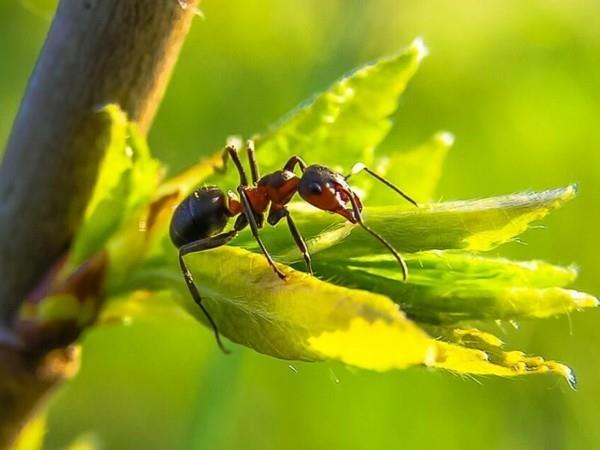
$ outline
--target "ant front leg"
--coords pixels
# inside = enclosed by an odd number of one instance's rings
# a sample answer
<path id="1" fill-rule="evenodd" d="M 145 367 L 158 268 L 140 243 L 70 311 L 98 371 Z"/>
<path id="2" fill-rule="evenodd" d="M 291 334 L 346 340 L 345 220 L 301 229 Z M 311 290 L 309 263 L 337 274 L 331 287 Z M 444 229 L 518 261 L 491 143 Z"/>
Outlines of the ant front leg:
<path id="1" fill-rule="evenodd" d="M 296 244 L 302 255 L 308 272 L 310 275 L 314 275 L 311 257 L 308 248 L 304 239 L 292 218 L 287 208 L 283 207 L 275 208 L 271 207 L 267 221 L 270 225 L 274 226 L 284 217 L 286 218 L 287 224 Z"/>
<path id="2" fill-rule="evenodd" d="M 311 258 L 308 248 L 305 241 L 303 237 L 300 233 L 288 210 L 286 208 L 286 218 L 289 229 L 294 239 L 296 244 L 303 256 L 305 262 L 306 268 L 310 275 L 314 275 Z"/>
<path id="3" fill-rule="evenodd" d="M 351 173 L 345 177 L 347 181 L 351 176 L 352 176 L 364 171 L 393 190 L 399 194 L 405 199 L 412 204 L 417 207 L 419 206 L 417 202 L 411 198 L 397 187 L 383 177 L 373 171 L 367 167 L 362 163 L 356 163 L 352 169 Z"/>
<path id="4" fill-rule="evenodd" d="M 179 264 L 189 291 L 195 302 L 203 312 L 213 331 L 218 345 L 222 351 L 226 354 L 230 352 L 223 344 L 216 324 L 203 304 L 200 294 L 195 284 L 191 273 L 187 267 L 184 260 L 184 256 L 188 254 L 207 250 L 225 245 L 237 235 L 238 231 L 234 229 L 228 232 L 222 233 L 218 235 L 198 240 L 184 245 L 179 248 Z"/>
<path id="5" fill-rule="evenodd" d="M 252 233 L 267 261 L 277 275 L 283 280 L 285 280 L 286 276 L 276 265 L 261 239 L 259 233 L 255 215 L 244 187 L 240 186 L 238 190 L 244 214 L 249 225 Z"/>

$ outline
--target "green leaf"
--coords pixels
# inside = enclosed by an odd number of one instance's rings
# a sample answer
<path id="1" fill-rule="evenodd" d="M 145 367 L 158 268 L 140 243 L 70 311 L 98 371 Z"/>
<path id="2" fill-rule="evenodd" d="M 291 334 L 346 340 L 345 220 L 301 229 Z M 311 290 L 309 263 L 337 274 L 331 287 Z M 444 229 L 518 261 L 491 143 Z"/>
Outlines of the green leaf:
<path id="1" fill-rule="evenodd" d="M 88 220 L 98 209 L 99 205 L 105 198 L 110 197 L 112 189 L 119 184 L 123 174 L 130 166 L 130 158 L 127 153 L 127 136 L 128 122 L 126 114 L 116 105 L 111 104 L 104 107 L 96 112 L 97 118 L 105 124 L 105 134 L 98 139 L 105 148 L 104 158 L 100 168 L 92 197 L 87 207 L 85 216 Z"/>
<path id="2" fill-rule="evenodd" d="M 348 171 L 354 163 L 360 161 L 370 164 L 373 159 L 374 149 L 388 133 L 391 127 L 390 116 L 396 111 L 399 98 L 427 52 L 422 40 L 416 39 L 410 46 L 396 55 L 358 69 L 334 83 L 331 87 L 308 103 L 293 111 L 264 135 L 256 137 L 257 158 L 264 172 L 280 169 L 290 156 L 299 155 L 310 164 L 317 163 L 340 169 L 343 164 Z M 220 176 L 219 183 L 234 185 L 238 178 L 232 169 L 226 178 Z"/>
<path id="3" fill-rule="evenodd" d="M 427 327 L 428 331 L 437 339 L 436 359 L 432 366 L 461 374 L 480 375 L 514 376 L 541 373 L 554 373 L 564 378 L 572 388 L 575 388 L 576 380 L 573 371 L 565 365 L 554 361 L 548 361 L 538 356 L 527 356 L 523 352 L 503 350 L 504 343 L 494 335 L 482 331 L 475 328 L 464 329 L 460 328 Z"/>
<path id="4" fill-rule="evenodd" d="M 146 207 L 156 193 L 163 170 L 159 161 L 153 158 L 145 138 L 140 131 L 135 123 L 130 122 L 127 129 L 128 133 L 128 138 L 126 152 L 130 157 L 131 161 L 131 165 L 129 169 L 131 179 L 130 182 L 130 194 L 126 200 L 126 209 L 125 218 L 139 212 L 139 210 Z"/>
<path id="5" fill-rule="evenodd" d="M 258 141 L 262 164 L 275 167 L 281 164 L 281 159 L 294 154 L 299 154 L 308 161 L 317 161 L 322 164 L 334 167 L 339 165 L 340 161 L 349 163 L 364 159 L 370 163 L 375 148 L 387 134 L 392 126 L 388 118 L 397 108 L 398 98 L 405 89 L 407 83 L 414 74 L 427 52 L 422 41 L 417 39 L 408 48 L 397 55 L 366 66 L 355 71 L 338 81 L 326 91 L 315 98 L 309 106 L 303 107 L 284 118 L 283 122 Z"/>
<path id="6" fill-rule="evenodd" d="M 105 133 L 99 140 L 105 148 L 105 155 L 101 165 L 93 194 L 86 210 L 85 218 L 71 250 L 68 268 L 75 267 L 104 247 L 111 236 L 116 233 L 120 226 L 136 212 L 145 207 L 156 190 L 159 180 L 160 164 L 151 158 L 149 150 L 135 125 L 129 123 L 125 113 L 116 104 L 106 106 L 97 112 L 98 119 L 105 123 Z"/>
<path id="7" fill-rule="evenodd" d="M 564 287 L 574 282 L 578 274 L 575 266 L 564 267 L 553 265 L 543 261 L 515 261 L 503 258 L 495 258 L 485 257 L 477 254 L 449 251 L 427 251 L 404 256 L 411 271 L 410 283 L 425 286 L 453 286 L 463 288 L 475 288 L 484 286 L 500 288 L 508 286 L 517 286 L 542 288 L 551 287 Z M 348 268 L 354 268 L 378 275 L 396 279 L 399 275 L 397 261 L 390 255 L 376 255 L 364 257 L 352 258 L 347 263 Z"/>
<path id="8" fill-rule="evenodd" d="M 108 105 L 97 112 L 98 119 L 104 123 L 104 133 L 99 140 L 101 146 L 105 148 L 104 159 L 100 167 L 94 191 L 85 213 L 85 219 L 73 245 L 70 256 L 70 267 L 74 267 L 80 264 L 100 248 L 111 232 L 115 230 L 121 222 L 123 208 L 122 201 L 128 194 L 129 184 L 125 179 L 127 171 L 131 163 L 126 151 L 127 133 L 128 124 L 126 114 L 116 105 Z"/>
<path id="9" fill-rule="evenodd" d="M 570 369 L 559 363 L 504 349 L 498 337 L 460 324 L 465 321 L 491 321 L 551 316 L 598 305 L 596 298 L 566 288 L 576 277 L 576 269 L 555 266 L 541 261 L 519 262 L 476 255 L 515 238 L 530 225 L 575 196 L 576 186 L 476 200 L 427 204 L 433 196 L 452 137 L 440 132 L 418 148 L 374 160 L 374 150 L 390 130 L 389 116 L 397 109 L 398 99 L 426 52 L 420 40 L 398 55 L 360 69 L 341 80 L 257 140 L 262 173 L 282 167 L 287 158 L 296 153 L 310 163 L 325 164 L 337 170 L 362 160 L 425 205 L 414 209 L 386 187 L 365 176 L 351 180 L 366 197 L 365 220 L 405 255 L 409 268 L 408 282 L 402 282 L 399 267 L 384 247 L 361 228 L 302 203 L 288 205 L 312 252 L 317 278 L 284 266 L 287 279 L 283 282 L 273 272 L 247 229 L 228 246 L 185 256 L 206 305 L 222 334 L 230 339 L 273 357 L 313 361 L 332 360 L 375 371 L 421 365 L 467 374 L 517 375 L 553 371 L 572 381 Z M 115 107 L 103 112 L 112 122 L 108 150 L 116 153 L 104 164 L 114 172 L 101 176 L 89 217 L 99 214 L 99 225 L 87 225 L 79 237 L 89 249 L 107 248 L 111 264 L 104 291 L 113 299 L 102 317 L 102 322 L 134 317 L 149 320 L 179 317 L 169 305 L 173 296 L 198 320 L 207 323 L 188 293 L 177 262 L 177 252 L 167 236 L 172 209 L 187 193 L 210 176 L 220 161 L 219 154 L 155 188 L 158 166 L 151 158 L 145 142 Z M 296 263 L 300 256 L 286 226 L 262 228 L 262 239 L 278 261 Z M 213 179 L 220 186 L 237 182 L 237 174 Z M 63 302 L 49 314 L 69 314 L 69 302 Z M 129 146 L 135 156 L 130 162 L 119 153 Z"/>
<path id="10" fill-rule="evenodd" d="M 197 281 L 197 285 L 207 307 L 223 335 L 236 342 L 278 358 L 313 361 L 326 359 L 340 361 L 354 366 L 375 370 L 385 370 L 425 363 L 430 359 L 433 345 L 425 333 L 405 317 L 395 304 L 383 296 L 363 291 L 344 288 L 287 268 L 283 268 L 288 278 L 284 281 L 278 278 L 262 256 L 234 247 L 223 247 L 218 249 L 189 255 L 186 260 Z M 196 305 L 191 303 L 180 276 L 176 279 L 187 308 L 201 320 L 206 322 Z M 161 284 L 157 272 L 145 272 L 147 279 L 137 278 L 139 285 Z M 173 278 L 163 272 L 163 283 L 173 282 Z"/>
<path id="11" fill-rule="evenodd" d="M 531 222 L 541 219 L 553 210 L 576 196 L 576 186 L 571 186 L 539 192 L 529 192 L 476 200 L 439 203 L 406 210 L 401 206 L 367 207 L 364 213 L 365 221 L 401 252 L 414 252 L 438 249 L 481 251 L 489 250 L 512 239 L 526 230 Z M 387 252 L 384 247 L 358 226 L 345 222 L 340 217 L 302 206 L 291 210 L 294 218 L 306 239 L 309 250 L 319 258 L 341 260 L 351 257 L 365 256 Z M 298 252 L 284 225 L 275 228 L 267 227 L 263 232 L 264 239 L 269 242 L 269 248 L 280 257 L 282 261 L 291 262 L 298 260 Z M 250 235 L 246 235 L 238 242 L 248 248 L 257 249 Z"/>
<path id="12" fill-rule="evenodd" d="M 572 198 L 577 194 L 575 186 L 539 192 L 531 192 L 484 199 L 467 201 L 447 202 L 404 211 L 397 207 L 377 207 L 366 209 L 365 220 L 400 251 L 411 252 L 435 249 L 457 249 L 477 251 L 490 250 L 512 239 L 526 230 L 530 223 L 540 219 Z M 328 252 L 323 252 L 322 256 L 328 253 L 337 257 L 365 255 L 384 251 L 373 238 L 356 227 L 343 224 L 330 231 L 331 234 L 339 233 L 342 228 L 352 228 L 350 235 L 345 239 L 327 248 Z"/>
<path id="13" fill-rule="evenodd" d="M 557 374 L 566 380 L 573 389 L 576 384 L 575 375 L 569 367 L 555 361 L 548 361 L 538 356 L 528 356 L 519 351 L 504 351 L 499 348 L 492 351 L 484 351 L 438 341 L 436 361 L 431 366 L 436 368 L 448 370 L 459 374 L 478 375 L 492 375 L 506 377 L 535 374 L 552 373 Z"/>
<path id="14" fill-rule="evenodd" d="M 329 278 L 334 276 L 337 283 L 360 288 L 386 295 L 396 302 L 414 320 L 427 323 L 455 323 L 474 320 L 510 320 L 530 317 L 544 318 L 598 306 L 598 300 L 590 295 L 560 287 L 571 283 L 576 277 L 576 269 L 559 267 L 541 262 L 515 262 L 499 259 L 490 259 L 468 254 L 455 254 L 444 252 L 429 252 L 407 256 L 409 275 L 407 283 L 402 282 L 402 275 L 396 262 L 387 257 L 352 259 L 343 265 L 332 262 L 316 262 L 317 274 Z"/>
<path id="15" fill-rule="evenodd" d="M 13 450 L 43 450 L 44 437 L 47 431 L 46 427 L 47 411 L 45 407 L 35 413 L 35 415 L 24 425 L 12 447 Z"/>
<path id="16" fill-rule="evenodd" d="M 463 374 L 510 376 L 552 372 L 561 375 L 570 383 L 574 382 L 573 373 L 564 365 L 538 357 L 527 356 L 521 352 L 503 350 L 500 339 L 481 331 L 417 324 L 407 319 L 387 298 L 377 294 L 377 290 L 346 289 L 288 269 L 286 281 L 282 281 L 275 275 L 262 256 L 232 247 L 225 247 L 192 255 L 186 258 L 208 309 L 217 323 L 222 334 L 236 342 L 275 357 L 299 360 L 336 360 L 356 367 L 380 371 L 420 364 Z M 174 290 L 180 292 L 186 308 L 205 324 L 205 319 L 192 302 L 178 274 L 165 271 L 143 271 L 138 273 L 137 284 L 148 287 L 171 285 Z M 523 264 L 522 270 L 534 271 L 533 264 Z M 548 267 L 546 271 L 561 273 L 561 269 Z"/>

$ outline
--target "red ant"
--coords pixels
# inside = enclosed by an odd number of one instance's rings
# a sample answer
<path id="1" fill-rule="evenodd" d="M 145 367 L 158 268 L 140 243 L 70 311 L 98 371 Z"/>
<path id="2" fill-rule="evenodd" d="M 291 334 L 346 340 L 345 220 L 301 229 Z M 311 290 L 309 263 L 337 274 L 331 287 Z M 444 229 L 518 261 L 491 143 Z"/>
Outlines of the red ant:
<path id="1" fill-rule="evenodd" d="M 346 176 L 320 165 L 308 165 L 298 156 L 292 156 L 282 169 L 261 177 L 256 160 L 253 142 L 248 140 L 247 151 L 251 172 L 250 184 L 236 148 L 232 146 L 225 147 L 222 158 L 223 164 L 217 171 L 222 172 L 226 170 L 228 158 L 232 160 L 240 175 L 240 182 L 237 188 L 238 196 L 230 191 L 226 194 L 216 186 L 206 186 L 199 188 L 181 202 L 174 211 L 170 226 L 170 238 L 179 251 L 179 264 L 188 288 L 193 298 L 205 315 L 214 332 L 217 343 L 223 352 L 228 353 L 221 341 L 217 326 L 204 306 L 191 274 L 184 263 L 184 255 L 211 249 L 227 244 L 243 229 L 248 226 L 272 269 L 283 280 L 287 277 L 275 264 L 259 235 L 264 222 L 264 214 L 268 209 L 267 224 L 274 226 L 284 217 L 296 244 L 303 256 L 308 272 L 313 275 L 310 255 L 306 244 L 286 207 L 296 192 L 306 201 L 319 209 L 340 215 L 350 222 L 359 225 L 385 246 L 400 264 L 404 281 L 407 275 L 407 267 L 402 257 L 390 243 L 364 223 L 361 213 L 364 205 L 346 182 L 351 176 L 364 171 L 394 190 L 408 201 L 418 207 L 417 203 L 392 184 L 361 163 L 357 164 L 350 175 Z M 237 216 L 232 230 L 223 232 L 229 218 Z M 302 173 L 299 178 L 293 171 L 297 165 Z"/>

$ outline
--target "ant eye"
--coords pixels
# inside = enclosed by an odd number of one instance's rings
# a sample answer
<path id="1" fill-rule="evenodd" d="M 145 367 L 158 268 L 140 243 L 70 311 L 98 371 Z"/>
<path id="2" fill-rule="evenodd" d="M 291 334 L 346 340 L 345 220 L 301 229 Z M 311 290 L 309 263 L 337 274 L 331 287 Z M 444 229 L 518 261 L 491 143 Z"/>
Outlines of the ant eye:
<path id="1" fill-rule="evenodd" d="M 321 194 L 323 190 L 322 187 L 319 183 L 311 183 L 309 186 L 309 190 L 311 194 L 316 195 L 317 195 Z"/>

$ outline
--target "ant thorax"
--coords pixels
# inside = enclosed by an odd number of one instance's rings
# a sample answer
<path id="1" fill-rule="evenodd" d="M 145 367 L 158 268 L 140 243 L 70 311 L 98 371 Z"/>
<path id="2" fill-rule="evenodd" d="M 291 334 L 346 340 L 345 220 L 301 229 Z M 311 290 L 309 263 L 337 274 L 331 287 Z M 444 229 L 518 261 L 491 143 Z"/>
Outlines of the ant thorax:
<path id="1" fill-rule="evenodd" d="M 300 179 L 292 172 L 288 170 L 279 170 L 264 176 L 257 182 L 256 187 L 257 194 L 264 196 L 267 201 L 267 203 L 262 211 L 266 210 L 269 202 L 279 206 L 284 206 L 288 204 L 297 190 Z M 252 187 L 249 190 L 249 196 L 251 196 Z"/>

